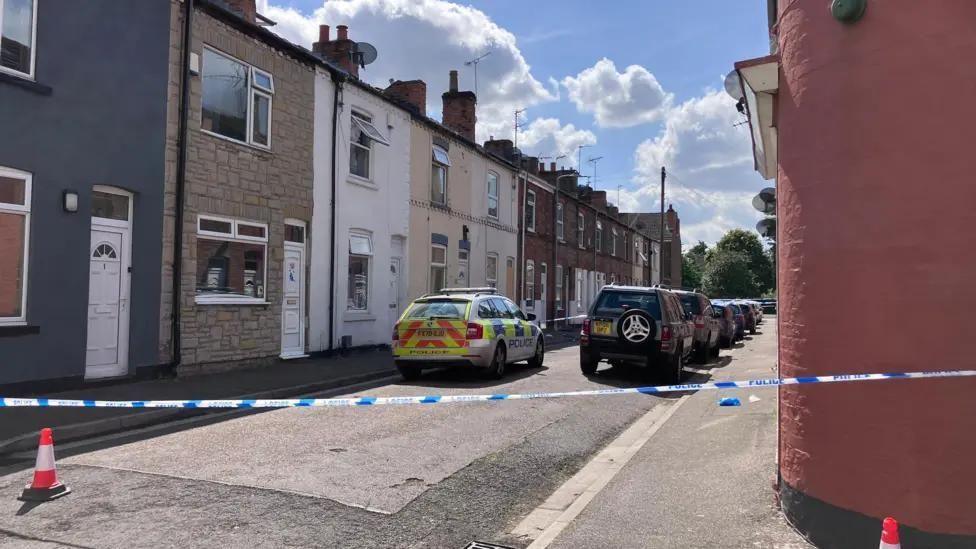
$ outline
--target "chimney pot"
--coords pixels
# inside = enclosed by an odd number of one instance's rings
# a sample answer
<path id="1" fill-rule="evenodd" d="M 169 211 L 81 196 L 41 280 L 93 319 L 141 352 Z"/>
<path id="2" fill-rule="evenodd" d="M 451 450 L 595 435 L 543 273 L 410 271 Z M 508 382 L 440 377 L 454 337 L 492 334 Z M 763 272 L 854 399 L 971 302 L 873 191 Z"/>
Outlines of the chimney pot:
<path id="1" fill-rule="evenodd" d="M 330 25 L 319 25 L 319 43 L 326 43 L 330 41 Z"/>
<path id="2" fill-rule="evenodd" d="M 551 162 L 550 165 L 550 171 L 556 171 L 556 162 Z"/>
<path id="3" fill-rule="evenodd" d="M 256 0 L 227 0 L 227 4 L 231 9 L 239 14 L 243 18 L 254 25 L 257 19 L 256 16 Z"/>
<path id="4" fill-rule="evenodd" d="M 449 74 L 449 91 L 454 92 L 458 91 L 458 70 L 451 70 Z"/>
<path id="5" fill-rule="evenodd" d="M 337 40 L 348 40 L 348 26 L 344 25 L 338 25 L 337 28 Z"/>

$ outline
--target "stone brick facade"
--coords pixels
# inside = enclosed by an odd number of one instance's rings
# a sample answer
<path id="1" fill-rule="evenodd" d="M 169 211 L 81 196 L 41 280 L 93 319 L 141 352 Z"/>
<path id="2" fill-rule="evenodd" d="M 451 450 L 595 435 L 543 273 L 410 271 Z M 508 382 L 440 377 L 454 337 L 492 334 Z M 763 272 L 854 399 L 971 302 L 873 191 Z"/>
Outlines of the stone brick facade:
<path id="1" fill-rule="evenodd" d="M 236 142 L 201 130 L 201 76 L 191 76 L 190 110 L 182 252 L 181 339 L 182 356 L 180 373 L 207 371 L 273 362 L 281 351 L 281 300 L 284 224 L 286 217 L 310 223 L 312 214 L 312 142 L 313 136 L 314 66 L 267 44 L 258 33 L 246 33 L 233 26 L 213 7 L 196 9 L 193 20 L 192 53 L 202 56 L 205 45 L 273 75 L 274 89 L 271 117 L 271 150 Z M 263 262 L 266 266 L 264 304 L 197 304 L 196 288 L 203 273 L 197 272 L 197 224 L 199 215 L 209 215 L 267 224 L 268 243 Z M 167 360 L 172 348 L 170 325 L 173 245 L 180 80 L 182 2 L 173 1 L 166 164 L 166 185 L 163 259 L 164 263 L 160 347 L 161 360 Z"/>

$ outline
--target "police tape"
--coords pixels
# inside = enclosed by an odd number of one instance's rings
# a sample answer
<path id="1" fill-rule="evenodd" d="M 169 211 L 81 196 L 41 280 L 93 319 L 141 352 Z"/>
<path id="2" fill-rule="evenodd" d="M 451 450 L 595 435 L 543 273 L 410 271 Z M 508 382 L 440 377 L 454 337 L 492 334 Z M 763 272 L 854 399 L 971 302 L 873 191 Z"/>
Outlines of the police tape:
<path id="1" fill-rule="evenodd" d="M 631 394 L 655 394 L 704 390 L 716 390 L 843 382 L 853 382 L 904 379 L 976 377 L 976 370 L 953 370 L 947 371 L 882 373 L 758 379 L 739 381 L 725 381 L 642 387 L 555 392 L 540 392 L 515 394 L 439 395 L 384 397 L 358 396 L 343 398 L 253 399 L 235 400 L 157 400 L 135 401 L 100 400 L 78 400 L 39 398 L 0 398 L 0 407 L 65 407 L 108 408 L 209 408 L 213 409 L 240 408 L 332 407 L 481 402 Z"/>
<path id="2" fill-rule="evenodd" d="M 544 322 L 553 322 L 578 319 L 586 318 L 588 316 L 584 314 L 582 315 L 578 315 L 566 317 L 562 317 L 550 319 L 543 319 Z"/>

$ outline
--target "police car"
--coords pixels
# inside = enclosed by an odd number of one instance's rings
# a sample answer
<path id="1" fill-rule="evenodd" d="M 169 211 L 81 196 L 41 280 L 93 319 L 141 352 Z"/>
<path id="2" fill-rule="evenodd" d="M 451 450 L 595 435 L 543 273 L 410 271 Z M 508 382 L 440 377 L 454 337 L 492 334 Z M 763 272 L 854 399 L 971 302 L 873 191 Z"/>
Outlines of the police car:
<path id="1" fill-rule="evenodd" d="M 392 347 L 396 367 L 406 380 L 418 379 L 424 368 L 445 367 L 472 367 L 482 369 L 490 376 L 497 379 L 504 376 L 506 365 L 526 359 L 531 367 L 541 367 L 544 357 L 544 339 L 533 314 L 526 315 L 510 300 L 490 288 L 451 288 L 419 298 L 410 304 L 393 328 Z"/>

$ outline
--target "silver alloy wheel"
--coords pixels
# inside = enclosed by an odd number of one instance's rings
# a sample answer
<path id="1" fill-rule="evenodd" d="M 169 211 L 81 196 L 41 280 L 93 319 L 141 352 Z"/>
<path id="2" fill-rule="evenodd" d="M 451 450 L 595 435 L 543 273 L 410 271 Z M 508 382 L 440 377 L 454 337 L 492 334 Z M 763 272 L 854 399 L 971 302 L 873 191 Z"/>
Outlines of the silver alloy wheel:
<path id="1" fill-rule="evenodd" d="M 651 333 L 651 326 L 646 316 L 635 314 L 629 316 L 623 320 L 621 331 L 625 338 L 629 341 L 635 343 L 641 343 L 647 339 Z"/>

